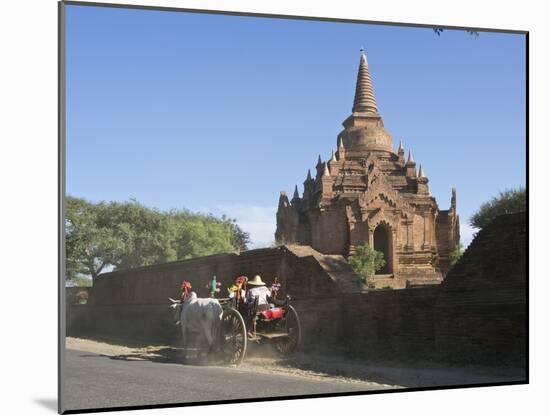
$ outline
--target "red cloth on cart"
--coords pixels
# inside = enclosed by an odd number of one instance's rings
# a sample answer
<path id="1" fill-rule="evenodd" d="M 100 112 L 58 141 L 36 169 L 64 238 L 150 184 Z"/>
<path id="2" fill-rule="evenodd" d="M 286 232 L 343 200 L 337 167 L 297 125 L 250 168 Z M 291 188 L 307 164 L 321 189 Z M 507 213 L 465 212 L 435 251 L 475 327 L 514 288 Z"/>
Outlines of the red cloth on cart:
<path id="1" fill-rule="evenodd" d="M 283 315 L 283 309 L 279 307 L 278 308 L 274 308 L 261 312 L 262 317 L 265 319 L 272 319 L 281 318 Z"/>

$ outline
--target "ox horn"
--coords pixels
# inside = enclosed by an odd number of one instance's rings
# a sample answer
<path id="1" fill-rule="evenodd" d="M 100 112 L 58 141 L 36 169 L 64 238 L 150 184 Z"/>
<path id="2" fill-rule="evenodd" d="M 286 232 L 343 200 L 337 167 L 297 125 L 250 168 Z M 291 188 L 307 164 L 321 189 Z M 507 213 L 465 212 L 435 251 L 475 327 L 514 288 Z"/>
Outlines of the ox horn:
<path id="1" fill-rule="evenodd" d="M 169 297 L 169 300 L 174 304 L 179 304 L 182 303 L 178 300 L 174 300 L 174 299 Z"/>

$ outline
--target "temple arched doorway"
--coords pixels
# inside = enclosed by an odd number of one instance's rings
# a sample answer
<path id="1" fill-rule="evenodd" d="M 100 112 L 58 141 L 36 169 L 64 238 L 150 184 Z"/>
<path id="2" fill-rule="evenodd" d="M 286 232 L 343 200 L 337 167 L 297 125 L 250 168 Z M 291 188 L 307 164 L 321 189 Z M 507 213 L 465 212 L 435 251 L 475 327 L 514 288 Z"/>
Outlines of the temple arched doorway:
<path id="1" fill-rule="evenodd" d="M 377 251 L 382 252 L 384 256 L 385 264 L 381 269 L 376 272 L 376 274 L 391 274 L 393 269 L 392 264 L 393 253 L 392 238 L 392 232 L 390 226 L 384 223 L 380 223 L 376 228 L 373 235 L 374 243 L 374 249 Z"/>

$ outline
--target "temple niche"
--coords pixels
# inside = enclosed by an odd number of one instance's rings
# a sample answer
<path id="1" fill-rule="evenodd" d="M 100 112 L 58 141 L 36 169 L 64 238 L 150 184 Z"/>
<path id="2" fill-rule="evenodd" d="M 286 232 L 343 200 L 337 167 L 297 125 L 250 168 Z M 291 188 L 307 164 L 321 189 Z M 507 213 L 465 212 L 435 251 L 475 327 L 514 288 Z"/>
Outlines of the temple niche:
<path id="1" fill-rule="evenodd" d="M 440 210 L 434 197 L 430 195 L 427 177 L 421 165 L 417 167 L 411 150 L 406 157 L 403 142 L 395 152 L 391 134 L 385 129 L 383 120 L 378 111 L 366 56 L 361 54 L 352 113 L 343 123 L 344 128 L 337 136 L 336 147 L 328 161 L 323 162 L 319 155 L 314 176 L 308 171 L 301 198 L 296 185 L 291 201 L 285 192 L 281 192 L 277 214 L 276 240 L 280 243 L 309 245 L 323 254 L 353 255 L 357 245 L 368 244 L 384 254 L 386 265 L 374 276 L 375 287 L 403 288 L 418 285 L 440 283 L 450 267 L 449 256 L 459 242 L 459 220 L 456 208 L 456 191 L 452 188 L 451 207 L 447 210 Z"/>

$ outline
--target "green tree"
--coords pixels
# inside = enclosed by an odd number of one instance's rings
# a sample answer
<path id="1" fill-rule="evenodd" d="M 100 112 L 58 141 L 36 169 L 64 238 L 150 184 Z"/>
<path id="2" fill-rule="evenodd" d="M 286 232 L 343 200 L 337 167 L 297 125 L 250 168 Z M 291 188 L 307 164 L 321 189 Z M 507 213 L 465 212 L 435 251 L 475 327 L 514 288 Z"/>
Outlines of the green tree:
<path id="1" fill-rule="evenodd" d="M 66 202 L 65 234 L 66 240 L 66 256 L 67 278 L 72 279 L 80 275 L 89 275 L 95 278 L 107 265 L 116 265 L 122 252 L 124 243 L 115 237 L 115 230 L 106 223 L 105 204 L 95 205 L 81 199 L 67 197 Z"/>
<path id="2" fill-rule="evenodd" d="M 500 215 L 526 211 L 527 206 L 526 193 L 525 188 L 521 187 L 518 189 L 514 189 L 506 190 L 487 202 L 482 204 L 477 212 L 472 215 L 470 219 L 470 223 L 473 227 L 482 228 L 488 224 L 496 217 Z"/>
<path id="3" fill-rule="evenodd" d="M 102 202 L 95 204 L 79 198 L 66 197 L 66 218 L 65 225 L 67 278 L 77 282 L 79 277 L 90 276 L 94 279 L 105 269 L 125 269 L 206 255 L 247 249 L 250 237 L 233 220 L 226 217 L 218 218 L 213 216 L 182 210 L 173 210 L 164 212 L 146 207 L 134 200 L 127 202 Z"/>
<path id="4" fill-rule="evenodd" d="M 169 231 L 171 234 L 171 246 L 178 260 L 224 252 L 246 250 L 249 242 L 249 234 L 243 231 L 235 222 L 235 221 L 224 216 L 220 219 L 211 215 L 197 214 L 185 211 L 172 211 L 168 213 L 167 217 L 169 225 Z"/>
<path id="5" fill-rule="evenodd" d="M 348 262 L 365 283 L 379 270 L 386 264 L 383 253 L 378 251 L 366 244 L 357 247 L 355 254 L 348 259 Z"/>
<path id="6" fill-rule="evenodd" d="M 463 246 L 460 242 L 451 253 L 449 256 L 450 261 L 450 265 L 453 266 L 459 261 L 462 256 L 464 252 L 464 250 Z"/>

